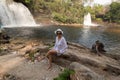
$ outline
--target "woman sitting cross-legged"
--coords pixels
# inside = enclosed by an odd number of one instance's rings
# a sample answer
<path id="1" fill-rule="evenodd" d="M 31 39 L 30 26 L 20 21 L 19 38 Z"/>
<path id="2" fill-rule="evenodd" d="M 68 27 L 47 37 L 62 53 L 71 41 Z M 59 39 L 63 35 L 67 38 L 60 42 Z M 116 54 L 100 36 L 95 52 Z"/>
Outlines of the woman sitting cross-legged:
<path id="1" fill-rule="evenodd" d="M 50 69 L 52 66 L 52 56 L 55 55 L 59 56 L 65 52 L 68 46 L 67 47 L 67 43 L 64 37 L 63 36 L 63 31 L 61 29 L 57 29 L 55 32 L 55 33 L 57 36 L 56 35 L 55 47 L 54 45 L 53 49 L 49 50 L 51 51 L 48 51 L 46 55 L 39 60 L 43 60 L 46 56 L 49 60 L 49 65 L 48 69 Z"/>

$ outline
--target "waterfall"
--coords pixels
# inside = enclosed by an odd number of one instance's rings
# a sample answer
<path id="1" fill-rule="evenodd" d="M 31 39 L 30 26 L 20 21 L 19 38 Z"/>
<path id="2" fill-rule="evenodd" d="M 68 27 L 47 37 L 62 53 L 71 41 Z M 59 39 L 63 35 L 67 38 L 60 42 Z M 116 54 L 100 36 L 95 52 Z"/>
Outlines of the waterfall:
<path id="1" fill-rule="evenodd" d="M 28 9 L 27 7 L 26 7 L 21 3 L 14 2 L 13 0 L 0 0 L 0 23 L 4 26 L 9 26 L 7 27 L 13 26 L 17 27 L 21 26 L 19 27 L 24 26 L 32 26 L 36 25 L 36 24 L 32 15 Z"/>
<path id="2" fill-rule="evenodd" d="M 92 23 L 91 16 L 91 14 L 89 12 L 88 14 L 84 16 L 84 20 L 83 24 L 86 26 L 99 26 L 96 24 Z"/>
<path id="3" fill-rule="evenodd" d="M 84 25 L 91 25 L 91 16 L 89 12 L 88 14 L 84 16 Z"/>

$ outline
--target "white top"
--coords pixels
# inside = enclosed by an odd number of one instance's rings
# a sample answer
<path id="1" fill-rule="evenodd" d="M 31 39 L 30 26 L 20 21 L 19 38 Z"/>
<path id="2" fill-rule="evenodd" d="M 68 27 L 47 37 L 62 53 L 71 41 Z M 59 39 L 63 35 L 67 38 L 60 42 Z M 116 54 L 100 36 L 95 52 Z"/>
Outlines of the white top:
<path id="1" fill-rule="evenodd" d="M 63 54 L 67 48 L 67 46 L 68 48 L 67 43 L 64 37 L 63 37 L 59 40 L 58 41 L 58 37 L 56 37 L 55 45 L 53 49 L 55 49 L 58 53 L 59 54 Z"/>

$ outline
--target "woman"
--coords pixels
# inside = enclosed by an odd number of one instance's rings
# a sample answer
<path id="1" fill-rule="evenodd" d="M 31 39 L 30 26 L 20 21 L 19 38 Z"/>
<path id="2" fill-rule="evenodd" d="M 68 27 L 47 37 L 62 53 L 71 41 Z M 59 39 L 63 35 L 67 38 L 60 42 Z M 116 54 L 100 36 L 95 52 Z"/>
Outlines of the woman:
<path id="1" fill-rule="evenodd" d="M 49 51 L 48 52 L 45 56 L 45 57 L 41 58 L 41 60 L 45 58 L 46 57 L 49 59 L 49 65 L 48 69 L 50 69 L 52 66 L 52 55 L 56 55 L 59 56 L 63 54 L 66 50 L 68 46 L 67 45 L 65 38 L 63 36 L 63 31 L 61 29 L 57 29 L 55 32 L 55 33 L 57 36 L 56 37 L 55 46 L 53 47 L 54 48 Z"/>

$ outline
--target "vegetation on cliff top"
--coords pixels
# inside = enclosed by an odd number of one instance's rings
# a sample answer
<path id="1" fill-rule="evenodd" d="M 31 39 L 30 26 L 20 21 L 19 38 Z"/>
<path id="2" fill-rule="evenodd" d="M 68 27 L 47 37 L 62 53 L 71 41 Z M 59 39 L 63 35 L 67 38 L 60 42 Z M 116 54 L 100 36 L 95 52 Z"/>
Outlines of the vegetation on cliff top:
<path id="1" fill-rule="evenodd" d="M 94 0 L 84 0 L 84 3 L 83 1 L 83 0 L 15 0 L 13 1 L 21 2 L 28 7 L 33 14 L 38 13 L 42 14 L 49 15 L 50 18 L 55 20 L 59 22 L 66 23 L 82 23 L 83 21 L 84 15 L 88 13 L 89 11 L 92 15 L 92 19 L 96 21 L 100 21 L 105 20 L 103 21 L 113 22 L 120 23 L 120 3 L 116 2 L 114 2 L 107 7 L 107 10 L 105 6 L 100 5 L 96 4 L 92 7 L 89 6 L 85 7 L 84 6 L 85 1 L 86 2 L 90 2 L 90 3 Z M 96 15 L 101 15 L 102 13 L 102 17 L 100 16 L 101 17 L 96 17 Z"/>

